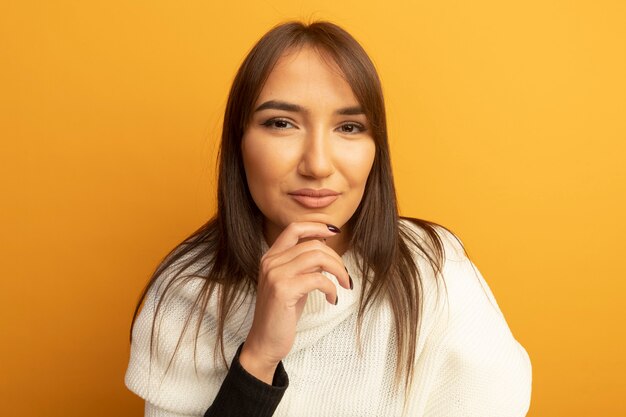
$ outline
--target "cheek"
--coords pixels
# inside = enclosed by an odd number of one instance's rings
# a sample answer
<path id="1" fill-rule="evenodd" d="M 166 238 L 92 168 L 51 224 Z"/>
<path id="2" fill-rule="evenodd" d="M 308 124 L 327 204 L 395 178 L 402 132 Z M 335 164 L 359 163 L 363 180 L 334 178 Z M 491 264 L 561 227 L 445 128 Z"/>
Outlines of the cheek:
<path id="1" fill-rule="evenodd" d="M 263 201 L 270 200 L 269 196 L 279 189 L 281 179 L 284 175 L 285 165 L 284 158 L 277 153 L 276 147 L 263 146 L 263 141 L 258 138 L 244 136 L 242 143 L 242 152 L 244 167 L 250 191 L 257 205 L 263 205 Z"/>
<path id="2" fill-rule="evenodd" d="M 243 162 L 245 171 L 249 183 L 258 181 L 267 175 L 265 171 L 266 165 L 262 163 L 263 157 L 256 152 L 244 148 L 243 153 Z"/>
<path id="3" fill-rule="evenodd" d="M 262 186 L 269 174 L 266 169 L 268 165 L 263 163 L 264 156 L 257 151 L 253 145 L 254 141 L 246 140 L 242 141 L 242 152 L 244 167 L 249 188 L 252 195 L 256 202 L 259 191 L 264 190 Z"/>
<path id="4" fill-rule="evenodd" d="M 375 155 L 375 145 L 372 141 L 361 144 L 357 147 L 354 147 L 348 152 L 343 153 L 342 161 L 343 161 L 345 175 L 350 184 L 353 188 L 364 188 L 368 177 L 372 167 Z"/>

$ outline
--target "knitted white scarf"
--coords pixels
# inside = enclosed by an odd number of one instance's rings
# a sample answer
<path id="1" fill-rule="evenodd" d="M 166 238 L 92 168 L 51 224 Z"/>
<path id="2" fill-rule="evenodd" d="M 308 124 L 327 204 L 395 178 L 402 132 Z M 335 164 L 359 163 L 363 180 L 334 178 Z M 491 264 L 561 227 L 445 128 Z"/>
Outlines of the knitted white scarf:
<path id="1" fill-rule="evenodd" d="M 415 362 L 415 376 L 405 415 L 436 417 L 467 416 L 488 417 L 525 415 L 529 407 L 531 390 L 531 366 L 528 354 L 513 336 L 486 282 L 452 237 L 441 228 L 437 229 L 444 243 L 446 258 L 444 273 L 445 286 L 439 284 L 422 256 L 416 254 L 422 278 L 423 308 Z M 388 301 L 380 302 L 366 316 L 361 336 L 364 349 L 361 356 L 357 353 L 356 316 L 363 279 L 358 272 L 356 255 L 349 250 L 342 257 L 354 282 L 354 290 L 343 289 L 332 274 L 326 274 L 337 286 L 339 301 L 338 306 L 330 305 L 321 291 L 310 292 L 298 326 L 294 347 L 283 361 L 290 383 L 274 415 L 282 417 L 402 416 L 403 390 L 393 388 L 396 352 L 393 315 Z M 128 388 L 146 400 L 146 417 L 202 416 L 214 399 L 227 372 L 220 360 L 213 362 L 213 348 L 216 334 L 215 297 L 210 300 L 197 345 L 197 374 L 194 369 L 194 348 L 195 320 L 190 323 L 182 343 L 166 375 L 165 371 L 200 283 L 198 278 L 177 291 L 171 302 L 163 305 L 158 320 L 160 334 L 157 359 L 153 354 L 151 372 L 149 368 L 150 331 L 156 303 L 160 293 L 155 286 L 150 291 L 134 328 L 130 359 L 125 379 Z M 246 294 L 243 305 L 225 322 L 224 344 L 228 364 L 249 332 L 254 312 L 254 295 Z M 165 282 L 174 270 L 164 273 L 160 282 Z M 424 233 L 411 226 L 420 236 Z"/>

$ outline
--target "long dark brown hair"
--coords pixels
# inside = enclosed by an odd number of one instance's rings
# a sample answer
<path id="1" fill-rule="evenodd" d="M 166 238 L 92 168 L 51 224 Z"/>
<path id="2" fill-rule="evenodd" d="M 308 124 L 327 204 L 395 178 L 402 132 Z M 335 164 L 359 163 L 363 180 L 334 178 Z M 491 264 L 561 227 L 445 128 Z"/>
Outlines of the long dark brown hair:
<path id="1" fill-rule="evenodd" d="M 349 33 L 332 23 L 319 21 L 314 23 L 289 22 L 278 25 L 265 34 L 250 51 L 237 72 L 230 91 L 224 117 L 220 150 L 217 195 L 217 212 L 210 220 L 173 249 L 161 262 L 143 291 L 135 309 L 131 331 L 146 295 L 164 271 L 183 259 L 173 278 L 168 281 L 156 307 L 155 317 L 169 290 L 191 276 L 182 274 L 194 265 L 194 277 L 201 277 L 202 281 L 170 363 L 195 311 L 198 315 L 195 337 L 196 346 L 202 320 L 214 290 L 218 288 L 217 311 L 212 312 L 217 318 L 217 335 L 214 352 L 220 351 L 224 366 L 228 368 L 223 341 L 224 323 L 229 313 L 237 308 L 238 293 L 255 290 L 262 253 L 261 241 L 263 217 L 253 200 L 248 188 L 242 158 L 241 141 L 256 101 L 265 82 L 277 61 L 289 49 L 309 46 L 335 61 L 364 111 L 371 126 L 376 148 L 374 162 L 368 178 L 362 200 L 349 222 L 352 233 L 349 247 L 362 258 L 359 271 L 364 278 L 357 318 L 357 331 L 359 340 L 364 315 L 376 300 L 387 298 L 395 301 L 390 304 L 393 312 L 397 347 L 395 382 L 398 387 L 404 377 L 405 390 L 409 390 L 412 383 L 417 337 L 422 311 L 422 286 L 420 273 L 415 256 L 416 250 L 426 258 L 437 277 L 443 268 L 443 244 L 435 229 L 439 224 L 425 220 L 406 218 L 423 231 L 426 239 L 420 238 L 406 225 L 400 224 L 389 152 L 385 110 L 381 84 L 374 65 L 362 47 Z M 153 322 L 150 347 L 151 355 L 155 335 Z"/>

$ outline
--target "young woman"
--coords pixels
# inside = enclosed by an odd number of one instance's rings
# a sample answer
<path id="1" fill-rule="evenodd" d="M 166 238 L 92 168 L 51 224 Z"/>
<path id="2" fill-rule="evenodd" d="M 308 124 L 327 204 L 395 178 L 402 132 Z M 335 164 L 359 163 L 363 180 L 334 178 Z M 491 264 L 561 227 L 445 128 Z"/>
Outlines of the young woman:
<path id="1" fill-rule="evenodd" d="M 371 60 L 352 36 L 334 24 L 289 22 L 275 27 L 259 40 L 242 64 L 233 83 L 225 113 L 219 162 L 218 209 L 215 216 L 167 255 L 144 290 L 133 318 L 130 361 L 125 380 L 128 387 L 145 400 L 146 417 L 200 416 L 523 416 L 529 408 L 531 388 L 531 363 L 525 350 L 514 338 L 490 290 L 454 234 L 445 227 L 426 220 L 399 218 L 390 162 L 383 97 L 379 79 Z"/>

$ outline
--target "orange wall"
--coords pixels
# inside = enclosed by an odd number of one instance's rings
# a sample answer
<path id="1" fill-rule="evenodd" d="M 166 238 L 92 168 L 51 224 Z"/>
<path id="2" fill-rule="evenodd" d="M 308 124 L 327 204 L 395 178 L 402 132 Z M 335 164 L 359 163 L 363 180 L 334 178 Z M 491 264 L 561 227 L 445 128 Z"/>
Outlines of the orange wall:
<path id="1" fill-rule="evenodd" d="M 213 212 L 215 146 L 228 88 L 238 64 L 256 39 L 274 24 L 286 18 L 326 18 L 341 24 L 361 40 L 379 68 L 387 99 L 394 164 L 402 213 L 440 222 L 458 232 L 493 290 L 513 332 L 531 355 L 534 373 L 531 416 L 626 416 L 624 307 L 626 207 L 626 4 L 621 0 L 568 1 L 532 0 L 511 2 L 502 0 L 385 2 L 356 0 L 214 2 L 210 1 L 4 1 L 0 15 L 0 179 L 1 183 L 0 394 L 3 416 L 141 416 L 142 402 L 122 385 L 128 357 L 128 328 L 137 294 L 160 258 Z"/>

